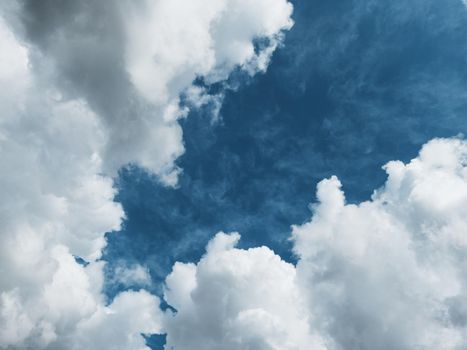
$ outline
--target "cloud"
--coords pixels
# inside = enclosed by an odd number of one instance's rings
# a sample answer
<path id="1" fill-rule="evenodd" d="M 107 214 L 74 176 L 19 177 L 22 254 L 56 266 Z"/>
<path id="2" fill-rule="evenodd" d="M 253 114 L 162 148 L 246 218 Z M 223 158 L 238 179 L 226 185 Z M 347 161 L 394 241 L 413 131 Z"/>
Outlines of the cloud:
<path id="1" fill-rule="evenodd" d="M 104 262 L 98 260 L 105 245 L 104 232 L 119 230 L 123 213 L 121 206 L 113 201 L 115 193 L 110 178 L 102 176 L 102 161 L 100 155 L 105 139 L 100 121 L 83 100 L 59 100 L 56 90 L 34 76 L 28 60 L 27 47 L 18 42 L 2 20 L 0 22 L 1 43 L 8 49 L 8 60 L 2 62 L 1 71 L 11 73 L 1 76 L 2 86 L 11 87 L 2 91 L 0 113 L 0 152 L 2 161 L 0 183 L 2 198 L 0 209 L 0 219 L 2 226 L 0 233 L 0 325 L 0 348 L 26 349 L 73 348 L 78 325 L 99 312 L 106 312 L 116 307 L 115 302 L 107 307 L 101 294 Z M 129 329 L 127 334 L 136 338 L 140 337 L 141 330 Z M 79 265 L 74 256 L 80 256 L 89 262 L 88 266 Z M 16 63 L 12 72 L 2 65 Z M 118 313 L 114 318 L 123 322 L 126 316 Z"/>
<path id="2" fill-rule="evenodd" d="M 251 75 L 266 69 L 270 56 L 280 42 L 282 31 L 291 27 L 291 5 L 284 0 L 266 1 L 200 1 L 181 4 L 177 1 L 156 1 L 120 2 L 112 7 L 100 1 L 54 2 L 45 0 L 2 3 L 1 38 L 0 83 L 7 88 L 0 93 L 0 154 L 2 161 L 0 220 L 0 349 L 146 349 L 143 334 L 167 333 L 167 349 L 378 349 L 458 349 L 466 347 L 467 315 L 465 277 L 465 257 L 467 222 L 467 143 L 460 139 L 435 139 L 424 146 L 418 157 L 409 163 L 391 162 L 386 165 L 387 181 L 366 203 L 347 204 L 336 176 L 322 181 L 318 186 L 316 203 L 310 221 L 293 227 L 292 236 L 298 264 L 288 264 L 267 247 L 238 249 L 239 234 L 217 234 L 198 263 L 177 263 L 166 280 L 165 299 L 175 310 L 161 311 L 159 299 L 143 290 L 121 292 L 109 303 L 102 294 L 104 261 L 99 260 L 105 244 L 104 232 L 119 231 L 124 214 L 120 205 L 114 202 L 115 192 L 110 174 L 131 161 L 157 174 L 167 184 L 176 185 L 178 170 L 173 162 L 183 151 L 182 134 L 177 120 L 185 113 L 179 105 L 179 94 L 187 92 L 194 106 L 212 100 L 191 84 L 199 76 L 209 83 L 221 82 L 238 67 Z M 148 278 L 143 267 L 131 266 L 116 273 L 122 284 L 140 284 Z"/>
<path id="3" fill-rule="evenodd" d="M 183 151 L 182 132 L 177 120 L 184 112 L 178 105 L 178 95 L 191 86 L 193 78 L 208 74 L 213 82 L 223 80 L 234 69 L 243 67 L 252 73 L 263 70 L 273 47 L 278 45 L 281 31 L 290 27 L 291 6 L 284 0 L 277 0 L 267 8 L 244 1 L 227 1 L 219 9 L 215 2 L 198 1 L 194 7 L 180 8 L 184 15 L 179 19 L 173 11 L 165 12 L 163 27 L 179 27 L 188 16 L 193 27 L 208 37 L 218 36 L 230 51 L 213 50 L 222 54 L 208 70 L 198 70 L 199 58 L 189 65 L 193 51 L 172 52 L 175 60 L 182 59 L 180 65 L 166 68 L 174 72 L 168 77 L 142 65 L 151 81 L 158 81 L 170 94 L 158 96 L 159 92 L 151 89 L 149 95 L 133 72 L 138 66 L 129 50 L 135 50 L 142 62 L 155 60 L 157 53 L 148 41 L 146 51 L 135 42 L 134 33 L 144 34 L 148 40 L 154 33 L 138 32 L 133 19 L 146 29 L 155 29 L 145 20 L 152 21 L 157 6 L 170 7 L 170 1 L 113 3 L 113 7 L 104 2 L 86 1 L 40 2 L 35 1 L 5 2 L 0 5 L 0 83 L 4 88 L 0 93 L 0 154 L 1 164 L 0 189 L 2 193 L 0 210 L 0 349 L 147 349 L 143 334 L 160 333 L 162 317 L 158 298 L 142 290 L 122 292 L 111 301 L 104 300 L 103 287 L 105 262 L 99 259 L 106 244 L 105 232 L 119 231 L 124 214 L 121 206 L 114 201 L 116 193 L 111 177 L 120 166 L 135 163 L 153 172 L 169 185 L 176 184 L 178 170 L 173 162 Z M 116 274 L 123 284 L 131 285 L 147 283 L 147 271 L 140 267 L 131 267 Z M 188 45 L 197 40 L 185 26 L 181 34 L 155 27 L 169 46 L 171 41 Z M 241 51 L 255 40 L 264 37 L 272 43 L 263 50 L 229 59 L 221 56 L 234 54 L 237 47 Z M 247 24 L 253 26 L 237 39 L 236 28 Z M 203 19 L 213 5 L 217 15 Z M 237 22 L 246 15 L 260 16 L 245 22 Z M 223 11 L 239 12 L 241 17 L 226 16 Z M 208 51 L 212 49 L 213 39 L 209 39 Z M 232 46 L 224 40 L 236 41 Z"/>
<path id="4" fill-rule="evenodd" d="M 160 322 L 162 318 L 158 299 L 144 290 L 136 292 L 132 291 L 121 292 L 114 300 L 110 306 L 98 309 L 89 319 L 84 320 L 78 324 L 75 337 L 70 348 L 78 350 L 83 348 L 91 350 L 97 350 L 109 348 L 117 350 L 136 349 L 147 349 L 144 338 L 140 334 L 148 334 L 161 333 Z"/>
<path id="5" fill-rule="evenodd" d="M 237 233 L 229 234 L 220 233 L 209 243 L 205 256 L 196 264 L 176 264 L 167 279 L 165 298 L 178 312 L 166 318 L 164 328 L 167 333 L 167 348 L 186 349 L 193 347 L 207 349 L 410 349 L 461 349 L 467 345 L 466 332 L 467 320 L 465 270 L 467 219 L 467 142 L 460 139 L 435 139 L 424 145 L 418 157 L 409 163 L 389 162 L 385 167 L 388 177 L 384 186 L 376 191 L 370 200 L 357 204 L 346 204 L 339 180 L 335 176 L 320 182 L 317 191 L 318 202 L 312 206 L 313 216 L 309 222 L 293 227 L 292 237 L 298 260 L 297 266 L 285 262 L 266 247 L 245 250 L 234 248 L 240 237 Z"/>
<path id="6" fill-rule="evenodd" d="M 151 284 L 151 279 L 148 268 L 137 264 L 131 266 L 119 265 L 116 266 L 112 280 L 112 283 L 117 283 L 129 287 L 137 285 L 138 286 L 147 286 Z"/>
<path id="7" fill-rule="evenodd" d="M 177 263 L 174 267 L 172 273 L 167 277 L 165 299 L 178 311 L 172 316 L 167 314 L 165 322 L 168 349 L 260 349 L 324 349 L 319 338 L 312 334 L 307 323 L 308 316 L 304 307 L 304 301 L 295 282 L 296 274 L 294 266 L 282 260 L 267 247 L 263 247 L 246 250 L 234 248 L 241 236 L 237 234 L 218 233 L 208 245 L 206 254 L 197 265 Z"/>
<path id="8" fill-rule="evenodd" d="M 215 1 L 211 0 L 193 1 L 188 4 L 182 0 L 173 1 L 142 1 L 140 6 L 135 7 L 133 3 L 126 4 L 125 8 L 128 18 L 125 24 L 127 38 L 126 67 L 132 81 L 141 93 L 149 100 L 158 105 L 169 103 L 177 99 L 181 91 L 189 87 L 194 79 L 199 76 L 204 77 L 211 83 L 218 82 L 227 78 L 232 70 L 238 67 L 242 67 L 252 74 L 266 69 L 271 54 L 280 42 L 282 30 L 290 29 L 292 25 L 291 15 L 293 6 L 285 0 L 275 1 L 273 6 L 267 1 L 229 0 Z M 268 43 L 262 50 L 255 50 L 254 39 L 267 39 Z"/>
<path id="9" fill-rule="evenodd" d="M 375 192 L 371 200 L 357 205 L 346 205 L 339 181 L 335 177 L 321 182 L 318 187 L 319 204 L 315 206 L 313 219 L 304 225 L 294 227 L 295 252 L 301 257 L 296 270 L 309 298 L 310 309 L 327 321 L 319 326 L 336 342 L 336 348 L 453 349 L 466 347 L 465 325 L 461 322 L 467 315 L 460 306 L 466 295 L 464 279 L 467 218 L 467 142 L 457 139 L 435 139 L 425 145 L 417 158 L 406 164 L 392 161 L 385 166 L 388 178 L 384 187 Z"/>
<path id="10" fill-rule="evenodd" d="M 113 174 L 123 165 L 135 163 L 158 175 L 166 184 L 175 185 L 179 170 L 173 163 L 184 151 L 181 128 L 176 120 L 186 114 L 186 110 L 179 107 L 179 95 L 191 87 L 194 80 L 200 76 L 210 83 L 225 81 L 234 69 L 241 68 L 251 75 L 266 70 L 271 54 L 281 41 L 283 31 L 292 27 L 292 5 L 285 0 L 266 1 L 226 0 L 221 1 L 199 0 L 190 2 L 157 0 L 123 1 L 110 4 L 98 1 L 64 2 L 23 0 L 18 11 L 9 11 L 12 22 L 20 22 L 18 32 L 38 51 L 31 63 L 37 68 L 46 69 L 53 80 L 61 86 L 62 94 L 75 98 L 84 98 L 101 119 L 109 138 L 104 150 L 104 170 Z M 255 48 L 255 40 L 264 40 L 267 44 Z"/>

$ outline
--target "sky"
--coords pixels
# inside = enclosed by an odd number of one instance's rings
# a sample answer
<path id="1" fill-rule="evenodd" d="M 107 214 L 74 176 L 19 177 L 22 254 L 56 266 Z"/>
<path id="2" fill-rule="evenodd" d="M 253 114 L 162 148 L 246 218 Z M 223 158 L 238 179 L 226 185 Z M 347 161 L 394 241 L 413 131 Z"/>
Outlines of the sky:
<path id="1" fill-rule="evenodd" d="M 8 0 L 0 5 L 0 120 L 0 190 L 0 349 L 105 349 L 118 350 L 175 349 L 336 350 L 345 349 L 464 349 L 467 345 L 467 140 L 467 9 L 461 0 L 326 0 L 174 0 L 100 1 Z"/>

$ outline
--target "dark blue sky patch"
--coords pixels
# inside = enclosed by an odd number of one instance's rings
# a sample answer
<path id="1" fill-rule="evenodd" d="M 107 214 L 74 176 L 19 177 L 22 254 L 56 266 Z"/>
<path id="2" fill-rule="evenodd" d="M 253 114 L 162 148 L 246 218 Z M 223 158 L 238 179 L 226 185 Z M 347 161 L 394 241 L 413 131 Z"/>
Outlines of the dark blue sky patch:
<path id="1" fill-rule="evenodd" d="M 286 260 L 294 261 L 288 240 L 291 224 L 300 224 L 310 218 L 309 203 L 313 202 L 316 182 L 335 174 L 342 182 L 349 202 L 358 202 L 369 198 L 373 190 L 384 183 L 385 175 L 380 166 L 393 159 L 408 161 L 416 155 L 421 145 L 433 137 L 448 137 L 467 132 L 467 18 L 461 0 L 331 1 L 295 1 L 295 27 L 287 34 L 284 46 L 276 53 L 267 73 L 226 93 L 220 120 L 213 124 L 211 114 L 205 110 L 193 111 L 182 122 L 186 152 L 177 162 L 183 170 L 177 189 L 164 187 L 152 176 L 137 168 L 128 168 L 121 171 L 117 184 L 119 191 L 118 199 L 125 209 L 127 219 L 121 232 L 108 235 L 109 244 L 103 258 L 108 261 L 107 272 L 110 276 L 116 259 L 148 266 L 155 283 L 150 289 L 160 295 L 163 281 L 174 261 L 197 261 L 203 253 L 205 244 L 218 231 L 239 231 L 242 235 L 241 247 L 268 245 Z M 107 285 L 108 294 L 112 297 L 119 287 Z"/>
<path id="2" fill-rule="evenodd" d="M 166 336 L 164 335 L 152 335 L 148 336 L 144 336 L 146 340 L 147 344 L 151 349 L 156 350 L 163 350 L 166 340 Z"/>

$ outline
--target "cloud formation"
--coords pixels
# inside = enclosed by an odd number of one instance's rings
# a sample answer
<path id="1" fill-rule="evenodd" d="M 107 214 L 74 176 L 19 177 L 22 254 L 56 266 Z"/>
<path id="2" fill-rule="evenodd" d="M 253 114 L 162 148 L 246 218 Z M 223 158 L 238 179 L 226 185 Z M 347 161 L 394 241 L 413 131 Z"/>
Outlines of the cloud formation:
<path id="1" fill-rule="evenodd" d="M 459 349 L 467 347 L 466 329 L 467 321 L 465 270 L 467 219 L 467 142 L 459 139 L 435 139 L 425 145 L 417 158 L 406 164 L 396 161 L 388 163 L 385 167 L 388 177 L 386 184 L 374 193 L 371 200 L 356 205 L 346 204 L 339 180 L 334 176 L 319 183 L 317 191 L 318 203 L 313 205 L 313 216 L 309 222 L 293 227 L 294 250 L 299 259 L 296 267 L 283 261 L 266 247 L 245 250 L 234 248 L 239 239 L 239 234 L 218 234 L 209 244 L 205 255 L 198 264 L 176 264 L 167 280 L 166 300 L 179 311 L 166 321 L 168 348 L 187 349 L 192 345 L 205 349 Z"/>
<path id="2" fill-rule="evenodd" d="M 287 263 L 267 247 L 236 249 L 240 234 L 216 234 L 199 263 L 176 263 L 166 280 L 164 298 L 173 308 L 162 311 L 159 298 L 143 290 L 121 292 L 109 303 L 102 294 L 105 261 L 99 260 L 106 243 L 105 232 L 119 231 L 124 214 L 120 205 L 114 202 L 115 190 L 110 176 L 120 167 L 132 161 L 158 175 L 168 185 L 176 184 L 178 170 L 173 162 L 183 151 L 182 135 L 177 120 L 185 114 L 179 105 L 179 94 L 187 92 L 195 107 L 210 98 L 202 88 L 191 84 L 200 77 L 208 83 L 223 82 L 235 68 L 252 75 L 266 69 L 270 56 L 280 42 L 282 31 L 290 28 L 292 7 L 286 0 L 262 1 L 231 0 L 217 1 L 124 1 L 112 4 L 97 1 L 25 1 L 0 4 L 0 84 L 9 88 L 0 92 L 0 156 L 2 160 L 0 219 L 0 349 L 147 349 L 143 334 L 167 334 L 167 349 L 201 349 L 461 349 L 467 346 L 466 264 L 467 200 L 467 142 L 460 139 L 435 139 L 424 146 L 418 157 L 409 163 L 391 162 L 386 165 L 387 181 L 366 203 L 347 204 L 338 179 L 334 176 L 319 183 L 311 221 L 293 227 L 292 238 L 298 264 Z M 123 265 L 114 276 L 123 285 L 144 285 L 151 282 L 145 267 Z"/>
<path id="3" fill-rule="evenodd" d="M 171 7 L 171 1 L 106 2 L 94 1 L 25 1 L 5 1 L 0 6 L 0 83 L 4 88 L 0 93 L 0 154 L 1 164 L 0 242 L 0 349 L 147 349 L 143 334 L 161 333 L 162 318 L 158 298 L 142 290 L 121 292 L 109 304 L 102 292 L 105 262 L 99 260 L 106 243 L 105 232 L 119 231 L 124 214 L 120 205 L 113 200 L 116 193 L 111 176 L 122 166 L 134 162 L 157 175 L 167 185 L 176 185 L 178 170 L 173 162 L 183 151 L 182 133 L 177 121 L 185 112 L 179 108 L 179 94 L 189 88 L 196 77 L 203 76 L 213 82 L 219 82 L 235 69 L 244 69 L 252 74 L 265 69 L 271 53 L 280 41 L 281 31 L 291 27 L 291 5 L 284 0 L 262 1 L 256 5 L 247 1 L 194 2 L 192 7 L 180 6 L 181 17 Z M 148 283 L 147 271 L 139 266 L 121 270 L 117 277 L 123 284 Z M 201 52 L 188 45 L 202 42 L 208 55 L 212 55 L 211 66 L 198 67 L 206 57 L 195 57 Z M 170 50 L 164 54 L 173 54 L 174 67 L 159 59 L 158 48 Z M 263 38 L 270 44 L 252 52 L 254 41 Z M 170 51 L 173 42 L 189 47 L 184 52 Z M 155 15 L 165 8 L 163 22 L 154 25 Z M 226 16 L 227 11 L 239 16 Z M 194 32 L 202 37 L 188 35 Z"/>
<path id="4" fill-rule="evenodd" d="M 223 349 L 324 349 L 321 339 L 313 335 L 307 322 L 308 318 L 303 298 L 296 283 L 296 272 L 294 266 L 283 261 L 268 248 L 263 247 L 246 250 L 234 248 L 240 238 L 238 233 L 231 234 L 219 233 L 210 241 L 205 255 L 197 265 L 176 263 L 171 274 L 167 277 L 165 299 L 178 311 L 173 317 L 167 316 L 165 324 L 167 335 L 166 348 L 183 350 L 196 348 L 210 350 Z"/>
<path id="5" fill-rule="evenodd" d="M 20 2 L 19 9 L 8 11 L 11 22 L 19 22 L 19 32 L 38 51 L 31 60 L 35 67 L 50 70 L 49 77 L 61 86 L 61 93 L 70 98 L 84 98 L 100 118 L 109 137 L 104 150 L 104 169 L 111 174 L 127 163 L 135 163 L 152 171 L 168 184 L 175 185 L 179 170 L 173 163 L 183 152 L 182 131 L 176 120 L 185 115 L 187 111 L 179 108 L 179 95 L 190 87 L 196 78 L 203 78 L 209 83 L 221 82 L 235 69 L 240 68 L 252 74 L 266 69 L 270 56 L 281 40 L 282 32 L 292 26 L 292 5 L 285 0 L 266 1 L 228 0 L 221 1 L 199 0 L 190 2 L 158 0 L 121 1 L 110 4 L 102 1 L 61 2 L 24 0 Z M 260 39 L 267 44 L 255 48 L 255 41 Z"/>
<path id="6" fill-rule="evenodd" d="M 0 24 L 1 41 L 8 56 L 0 71 L 11 73 L 1 75 L 1 84 L 10 88 L 2 91 L 0 113 L 0 151 L 2 162 L 0 219 L 2 226 L 0 233 L 0 348 L 27 349 L 42 349 L 79 348 L 76 332 L 99 313 L 111 313 L 140 299 L 143 294 L 117 299 L 107 307 L 102 292 L 104 262 L 98 260 L 105 245 L 104 232 L 119 230 L 123 212 L 121 206 L 113 201 L 115 193 L 110 178 L 102 176 L 102 159 L 99 155 L 106 140 L 99 119 L 83 100 L 60 101 L 57 97 L 57 91 L 36 77 L 31 70 L 26 47 L 20 44 L 2 20 Z M 127 335 L 136 339 L 140 338 L 141 329 L 128 328 Z M 126 322 L 126 315 L 116 312 L 114 322 Z M 83 258 L 90 263 L 84 266 L 75 261 L 75 255 Z M 132 343 L 126 340 L 121 343 L 122 349 L 131 349 Z M 14 70 L 9 69 L 13 62 Z"/>
<path id="7" fill-rule="evenodd" d="M 423 146 L 419 156 L 408 164 L 390 162 L 385 167 L 388 177 L 385 186 L 374 193 L 372 200 L 356 205 L 347 205 L 338 180 L 334 178 L 322 181 L 318 187 L 319 204 L 315 206 L 313 219 L 304 225 L 294 227 L 293 232 L 296 252 L 300 258 L 297 268 L 300 282 L 307 293 L 310 309 L 324 321 L 318 326 L 331 337 L 337 349 L 352 348 L 365 349 L 380 348 L 403 349 L 458 349 L 466 346 L 465 329 L 467 315 L 464 302 L 466 296 L 465 281 L 465 258 L 467 223 L 467 142 L 457 139 L 436 139 Z"/>

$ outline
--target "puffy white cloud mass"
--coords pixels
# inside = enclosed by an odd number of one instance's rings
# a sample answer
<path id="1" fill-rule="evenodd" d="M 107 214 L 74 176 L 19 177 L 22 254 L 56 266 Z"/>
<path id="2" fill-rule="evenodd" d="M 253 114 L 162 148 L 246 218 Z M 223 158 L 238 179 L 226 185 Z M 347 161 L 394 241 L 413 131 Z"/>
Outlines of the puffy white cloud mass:
<path id="1" fill-rule="evenodd" d="M 173 317 L 167 315 L 165 325 L 167 336 L 167 349 L 209 349 L 324 349 L 321 339 L 310 332 L 309 318 L 303 298 L 296 283 L 296 271 L 294 266 L 282 260 L 267 247 L 244 250 L 233 248 L 240 238 L 239 234 L 227 234 L 219 233 L 208 245 L 206 254 L 197 265 L 177 263 L 167 278 L 166 301 L 178 311 Z"/>
<path id="2" fill-rule="evenodd" d="M 4 6 L 9 19 L 35 51 L 32 60 L 33 67 L 48 71 L 49 78 L 61 87 L 61 93 L 68 98 L 84 98 L 101 120 L 108 137 L 103 153 L 103 165 L 106 172 L 114 173 L 119 167 L 128 163 L 136 163 L 159 175 L 163 181 L 172 185 L 176 183 L 179 170 L 173 163 L 183 152 L 182 132 L 177 119 L 186 115 L 186 110 L 179 107 L 179 95 L 191 87 L 195 78 L 204 78 L 207 83 L 222 82 L 236 68 L 242 69 L 252 75 L 266 69 L 271 55 L 281 40 L 283 31 L 289 29 L 293 23 L 291 19 L 292 5 L 286 0 L 140 0 L 106 1 L 84 0 L 80 1 L 24 0 L 18 2 L 9 0 Z M 201 101 L 206 100 L 204 91 L 197 98 Z"/>
<path id="3" fill-rule="evenodd" d="M 27 48 L 18 42 L 2 20 L 0 26 L 2 60 L 0 82 L 5 88 L 0 95 L 0 150 L 1 168 L 0 185 L 2 196 L 0 209 L 0 349 L 83 349 L 80 345 L 88 335 L 80 335 L 92 324 L 96 324 L 95 332 L 102 336 L 102 330 L 109 326 L 126 328 L 119 341 L 120 349 L 140 349 L 145 345 L 140 333 L 158 331 L 155 315 L 158 311 L 158 299 L 141 292 L 123 293 L 107 307 L 102 292 L 104 262 L 98 260 L 105 245 L 104 232 L 119 230 L 123 212 L 121 206 L 113 201 L 115 193 L 111 179 L 102 175 L 102 160 L 100 155 L 106 139 L 99 119 L 83 100 L 60 100 L 57 91 L 35 77 L 31 70 Z M 133 308 L 139 315 L 142 307 L 147 314 L 145 323 L 132 322 L 132 327 L 126 327 Z M 79 265 L 73 256 L 79 256 L 90 262 L 87 266 Z"/>
<path id="4" fill-rule="evenodd" d="M 292 5 L 284 0 L 277 0 L 273 2 L 269 0 L 201 0 L 188 2 L 183 0 L 161 1 L 150 1 L 146 0 L 135 6 L 133 2 L 128 2 L 123 6 L 129 18 L 125 27 L 127 48 L 125 52 L 126 68 L 134 84 L 145 97 L 156 104 L 166 104 L 177 99 L 180 92 L 188 87 L 197 76 L 205 77 L 211 83 L 224 80 L 235 67 L 242 67 L 252 74 L 266 69 L 272 52 L 281 40 L 282 30 L 292 27 L 291 15 Z M 267 39 L 267 45 L 261 50 L 255 50 L 254 39 Z"/>
<path id="5" fill-rule="evenodd" d="M 385 186 L 374 193 L 371 200 L 357 205 L 346 204 L 338 179 L 333 178 L 320 182 L 317 193 L 319 202 L 314 208 L 314 216 L 310 222 L 293 228 L 294 248 L 300 259 L 297 268 L 298 278 L 308 300 L 309 309 L 321 320 L 315 325 L 333 341 L 333 349 L 461 349 L 467 346 L 466 270 L 467 234 L 467 142 L 457 139 L 436 139 L 423 146 L 419 156 L 406 165 L 401 162 L 390 162 L 385 167 L 388 177 Z"/>
<path id="6" fill-rule="evenodd" d="M 319 182 L 317 193 L 318 203 L 314 205 L 312 219 L 305 224 L 293 227 L 294 250 L 299 259 L 296 266 L 285 262 L 266 247 L 245 250 L 234 248 L 240 235 L 219 233 L 209 244 L 205 255 L 198 264 L 176 264 L 166 282 L 166 299 L 178 312 L 166 315 L 163 328 L 167 335 L 167 349 L 463 349 L 467 347 L 467 291 L 466 286 L 467 264 L 467 142 L 459 139 L 435 139 L 425 145 L 417 158 L 408 163 L 390 162 L 384 167 L 389 176 L 386 184 L 374 193 L 371 200 L 358 204 L 346 204 L 339 180 L 335 177 Z"/>
<path id="7" fill-rule="evenodd" d="M 114 349 L 118 350 L 147 349 L 143 335 L 162 332 L 163 317 L 158 298 L 142 290 L 122 292 L 109 304 L 102 293 L 104 261 L 99 260 L 106 243 L 105 233 L 119 230 L 124 213 L 121 206 L 114 201 L 115 192 L 111 176 L 120 167 L 132 161 L 150 170 L 171 186 L 177 182 L 177 170 L 173 162 L 183 152 L 182 133 L 177 120 L 183 112 L 178 105 L 178 95 L 190 87 L 194 78 L 202 75 L 213 82 L 225 79 L 232 70 L 239 67 L 253 74 L 265 69 L 271 53 L 280 41 L 281 31 L 291 27 L 291 6 L 286 0 L 260 1 L 194 1 L 181 3 L 170 0 L 138 1 L 6 1 L 0 4 L 0 155 L 1 162 L 0 193 L 0 349 Z M 147 272 L 141 265 L 119 270 L 117 277 L 122 284 L 146 284 L 150 282 Z M 253 50 L 253 41 L 259 38 L 267 39 L 268 44 L 258 51 Z M 200 99 L 207 98 L 202 91 L 197 93 Z"/>

